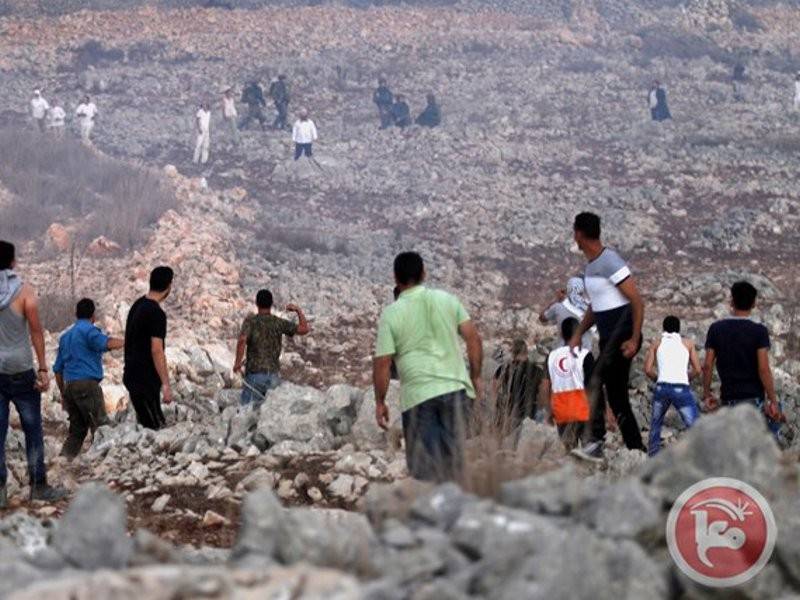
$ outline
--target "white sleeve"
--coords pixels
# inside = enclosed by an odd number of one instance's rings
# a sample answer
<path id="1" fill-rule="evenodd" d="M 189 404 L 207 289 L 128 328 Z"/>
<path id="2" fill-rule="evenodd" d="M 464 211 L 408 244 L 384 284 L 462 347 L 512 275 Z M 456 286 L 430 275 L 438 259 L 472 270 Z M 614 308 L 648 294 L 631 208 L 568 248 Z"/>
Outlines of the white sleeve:
<path id="1" fill-rule="evenodd" d="M 312 120 L 311 124 L 312 130 L 312 138 L 313 140 L 317 140 L 318 136 L 317 130 L 315 125 Z"/>
<path id="2" fill-rule="evenodd" d="M 298 139 L 298 126 L 296 122 L 293 127 L 292 134 L 292 138 L 293 142 L 297 143 Z"/>
<path id="3" fill-rule="evenodd" d="M 622 267 L 612 274 L 609 278 L 614 285 L 618 285 L 631 276 L 631 271 L 627 265 L 623 265 Z"/>

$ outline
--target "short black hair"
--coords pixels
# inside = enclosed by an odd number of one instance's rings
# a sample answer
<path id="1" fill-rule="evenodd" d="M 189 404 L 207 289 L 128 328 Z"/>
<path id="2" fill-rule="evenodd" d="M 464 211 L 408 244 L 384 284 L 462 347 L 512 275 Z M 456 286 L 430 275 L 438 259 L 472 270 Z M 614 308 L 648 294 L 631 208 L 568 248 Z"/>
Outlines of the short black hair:
<path id="1" fill-rule="evenodd" d="M 0 239 L 0 270 L 11 269 L 15 258 L 15 246 L 11 243 Z"/>
<path id="2" fill-rule="evenodd" d="M 561 331 L 562 338 L 565 342 L 569 342 L 572 337 L 579 326 L 578 320 L 573 317 L 570 317 L 563 320 L 560 327 Z"/>
<path id="3" fill-rule="evenodd" d="M 159 266 L 151 271 L 150 278 L 150 291 L 157 292 L 165 292 L 172 284 L 174 276 L 174 272 L 169 266 Z"/>
<path id="4" fill-rule="evenodd" d="M 270 290 L 266 289 L 262 289 L 257 292 L 256 299 L 256 304 L 258 308 L 263 309 L 270 309 L 273 305 L 273 295 Z"/>
<path id="5" fill-rule="evenodd" d="M 601 235 L 601 220 L 599 216 L 590 212 L 581 212 L 575 218 L 573 228 L 575 231 L 579 231 L 585 236 L 590 239 L 599 239 Z"/>
<path id="6" fill-rule="evenodd" d="M 669 333 L 680 333 L 681 326 L 681 322 L 679 318 L 670 314 L 669 316 L 665 317 L 662 324 L 663 331 Z"/>
<path id="7" fill-rule="evenodd" d="M 90 319 L 94 316 L 96 308 L 94 301 L 88 298 L 83 298 L 77 303 L 76 308 L 76 319 Z"/>
<path id="8" fill-rule="evenodd" d="M 419 284 L 422 280 L 424 269 L 424 263 L 422 258 L 417 252 L 404 252 L 396 256 L 394 263 L 394 273 L 397 283 L 401 285 L 412 285 Z"/>
<path id="9" fill-rule="evenodd" d="M 733 305 L 737 310 L 746 311 L 752 310 L 755 305 L 758 292 L 756 288 L 753 285 L 746 281 L 736 281 L 731 288 L 731 296 Z"/>

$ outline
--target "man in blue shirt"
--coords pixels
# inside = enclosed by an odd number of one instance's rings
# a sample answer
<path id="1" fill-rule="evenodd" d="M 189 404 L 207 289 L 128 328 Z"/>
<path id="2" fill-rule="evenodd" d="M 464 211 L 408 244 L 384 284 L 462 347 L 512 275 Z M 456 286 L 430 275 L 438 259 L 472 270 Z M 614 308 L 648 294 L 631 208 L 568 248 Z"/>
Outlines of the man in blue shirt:
<path id="1" fill-rule="evenodd" d="M 107 337 L 95 324 L 95 304 L 91 299 L 85 298 L 78 302 L 76 309 L 76 323 L 60 337 L 56 361 L 53 368 L 57 384 L 62 396 L 62 404 L 68 413 L 70 423 L 67 438 L 60 454 L 72 461 L 80 452 L 89 429 L 93 433 L 101 425 L 107 423 L 103 394 L 100 384 L 103 378 L 102 355 L 107 351 L 124 347 L 124 339 Z"/>

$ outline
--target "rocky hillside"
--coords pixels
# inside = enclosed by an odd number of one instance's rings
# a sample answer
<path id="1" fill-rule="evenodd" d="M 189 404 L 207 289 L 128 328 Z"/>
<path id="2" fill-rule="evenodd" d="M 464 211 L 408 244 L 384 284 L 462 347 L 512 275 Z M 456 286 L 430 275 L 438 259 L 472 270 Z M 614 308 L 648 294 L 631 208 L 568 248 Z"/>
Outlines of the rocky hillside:
<path id="1" fill-rule="evenodd" d="M 461 488 L 419 489 L 408 482 L 396 427 L 386 436 L 375 428 L 368 382 L 375 321 L 392 294 L 391 260 L 397 251 L 414 247 L 425 256 L 433 284 L 458 292 L 478 323 L 492 357 L 514 336 L 526 336 L 541 359 L 555 332 L 537 323 L 538 312 L 582 262 L 570 238 L 573 213 L 589 208 L 603 215 L 608 240 L 630 258 L 647 302 L 647 337 L 654 336 L 664 314 L 677 313 L 700 346 L 710 321 L 727 313 L 728 284 L 745 276 L 761 289 L 758 316 L 771 330 L 778 385 L 794 433 L 799 426 L 798 256 L 800 115 L 791 111 L 794 72 L 800 69 L 797 2 L 612 0 L 370 3 L 231 2 L 235 9 L 199 7 L 200 2 L 0 2 L 0 126 L 30 127 L 25 115 L 32 88 L 64 103 L 71 115 L 81 95 L 90 92 L 101 110 L 94 138 L 99 153 L 136 164 L 166 185 L 175 198 L 143 230 L 131 252 L 122 239 L 86 244 L 78 234 L 103 209 L 87 202 L 84 215 L 66 211 L 38 237 L 19 236 L 21 270 L 63 321 L 73 293 L 95 297 L 108 330 L 120 334 L 128 307 L 145 289 L 148 270 L 161 262 L 177 268 L 175 292 L 165 307 L 170 317 L 168 355 L 178 400 L 168 414 L 170 427 L 155 434 L 135 427 L 120 384 L 120 356 L 109 356 L 105 392 L 116 425 L 101 429 L 84 455 L 71 465 L 53 460 L 50 474 L 76 494 L 71 507 L 26 503 L 23 438 L 17 429 L 8 437 L 13 512 L 0 517 L 1 589 L 20 598 L 177 597 L 496 598 L 708 597 L 677 573 L 666 556 L 662 522 L 680 487 L 707 475 L 741 476 L 769 495 L 781 527 L 776 559 L 740 596 L 778 599 L 798 592 L 796 450 L 780 453 L 745 410 L 703 418 L 697 429 L 683 436 L 675 418 L 665 432 L 670 450 L 643 465 L 611 436 L 609 464 L 596 470 L 570 464 L 550 429 L 528 423 L 520 453 L 471 444 L 471 472 Z M 235 336 L 257 288 L 272 287 L 279 305 L 294 301 L 308 310 L 314 333 L 285 345 L 284 384 L 260 411 L 237 410 L 238 382 L 231 373 Z M 253 78 L 268 79 L 286 72 L 293 96 L 290 112 L 307 105 L 321 132 L 315 151 L 319 164 L 291 161 L 291 141 L 284 132 L 249 130 L 235 147 L 219 116 L 220 91 Z M 379 130 L 370 92 L 382 72 L 419 112 L 426 92 L 437 93 L 445 121 L 439 129 Z M 191 163 L 192 115 L 204 98 L 213 102 L 211 162 L 201 168 Z M 655 77 L 666 83 L 674 120 L 657 125 L 649 120 L 645 91 Z M 57 455 L 65 414 L 51 400 L 46 407 L 47 457 Z M 647 428 L 650 392 L 637 362 L 632 381 L 637 419 Z M 729 79 L 735 62 L 746 65 L 745 102 L 734 102 Z M 26 201 L 0 179 L 0 213 Z M 60 328 L 53 324 L 47 338 L 51 360 Z"/>

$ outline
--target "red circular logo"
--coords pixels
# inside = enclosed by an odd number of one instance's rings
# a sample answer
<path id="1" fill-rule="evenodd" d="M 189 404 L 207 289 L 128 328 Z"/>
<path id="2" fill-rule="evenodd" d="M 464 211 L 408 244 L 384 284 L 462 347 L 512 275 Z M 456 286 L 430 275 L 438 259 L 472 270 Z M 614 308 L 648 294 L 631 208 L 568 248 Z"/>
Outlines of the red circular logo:
<path id="1" fill-rule="evenodd" d="M 777 530 L 773 514 L 765 498 L 751 486 L 739 480 L 727 478 L 710 478 L 695 484 L 682 493 L 673 506 L 668 517 L 666 534 L 670 553 L 677 566 L 690 578 L 702 584 L 714 587 L 728 587 L 744 583 L 760 572 L 770 559 L 776 542 Z"/>

